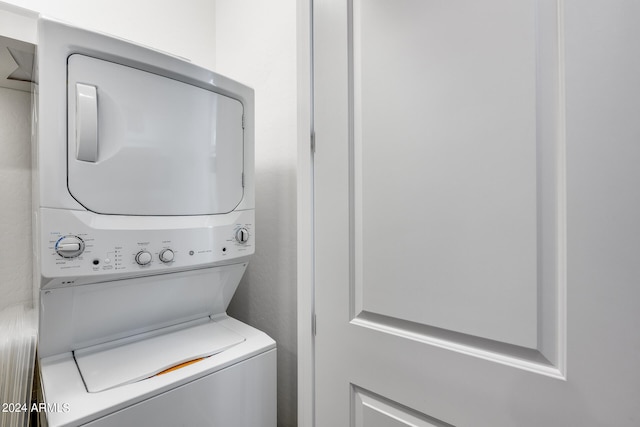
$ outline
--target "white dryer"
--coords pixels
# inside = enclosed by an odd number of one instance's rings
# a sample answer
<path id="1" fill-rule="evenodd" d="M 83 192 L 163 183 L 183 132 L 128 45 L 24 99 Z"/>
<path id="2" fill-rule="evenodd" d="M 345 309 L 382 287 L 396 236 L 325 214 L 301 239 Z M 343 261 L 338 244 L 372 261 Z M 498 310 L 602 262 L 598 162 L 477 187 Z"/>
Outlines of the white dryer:
<path id="1" fill-rule="evenodd" d="M 108 36 L 80 29 L 43 17 L 38 23 L 37 79 L 34 107 L 34 212 L 35 284 L 39 298 L 39 360 L 42 391 L 48 426 L 119 426 L 123 425 L 265 427 L 276 426 L 276 344 L 266 334 L 227 316 L 225 312 L 255 248 L 254 203 L 254 92 L 246 86 L 172 56 Z"/>

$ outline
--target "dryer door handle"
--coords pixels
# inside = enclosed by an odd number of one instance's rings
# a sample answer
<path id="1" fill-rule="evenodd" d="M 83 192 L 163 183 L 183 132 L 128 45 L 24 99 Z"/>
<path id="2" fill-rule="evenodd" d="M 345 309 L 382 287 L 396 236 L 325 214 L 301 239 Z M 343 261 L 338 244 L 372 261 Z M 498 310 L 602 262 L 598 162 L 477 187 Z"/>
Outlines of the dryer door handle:
<path id="1" fill-rule="evenodd" d="M 97 93 L 97 87 L 79 83 L 76 83 L 76 159 L 88 162 L 96 162 L 98 158 L 98 116 Z"/>

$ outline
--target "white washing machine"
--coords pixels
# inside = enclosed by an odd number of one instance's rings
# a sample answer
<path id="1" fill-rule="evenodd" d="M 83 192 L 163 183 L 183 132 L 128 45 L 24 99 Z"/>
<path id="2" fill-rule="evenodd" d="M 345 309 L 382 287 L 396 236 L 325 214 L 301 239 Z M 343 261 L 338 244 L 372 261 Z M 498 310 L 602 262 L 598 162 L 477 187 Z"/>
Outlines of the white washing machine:
<path id="1" fill-rule="evenodd" d="M 185 426 L 274 427 L 276 423 L 276 344 L 267 335 L 226 315 L 226 310 L 255 247 L 254 196 L 254 102 L 252 89 L 175 57 L 108 36 L 83 30 L 43 17 L 38 23 L 37 78 L 34 107 L 34 195 L 35 283 L 39 297 L 39 366 L 48 426 Z"/>

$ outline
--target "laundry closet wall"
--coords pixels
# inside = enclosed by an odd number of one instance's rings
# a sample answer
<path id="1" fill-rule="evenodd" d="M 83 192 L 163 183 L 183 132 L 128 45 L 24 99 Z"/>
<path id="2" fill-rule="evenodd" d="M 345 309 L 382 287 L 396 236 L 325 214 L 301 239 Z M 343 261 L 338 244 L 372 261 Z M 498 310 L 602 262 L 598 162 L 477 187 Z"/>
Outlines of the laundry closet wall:
<path id="1" fill-rule="evenodd" d="M 278 344 L 277 378 L 278 396 L 278 427 L 297 426 L 297 390 L 296 241 L 297 107 L 296 0 L 265 1 L 261 0 L 216 0 L 216 70 L 255 88 L 256 226 L 256 253 L 247 270 L 229 307 L 230 315 L 268 333 Z"/>
<path id="2" fill-rule="evenodd" d="M 30 96 L 28 92 L 0 87 L 0 202 L 2 206 L 2 214 L 0 214 L 0 233 L 7 242 L 13 242 L 4 248 L 0 257 L 0 310 L 16 304 L 30 305 L 32 298 L 31 275 L 32 264 L 31 225 L 31 197 Z"/>

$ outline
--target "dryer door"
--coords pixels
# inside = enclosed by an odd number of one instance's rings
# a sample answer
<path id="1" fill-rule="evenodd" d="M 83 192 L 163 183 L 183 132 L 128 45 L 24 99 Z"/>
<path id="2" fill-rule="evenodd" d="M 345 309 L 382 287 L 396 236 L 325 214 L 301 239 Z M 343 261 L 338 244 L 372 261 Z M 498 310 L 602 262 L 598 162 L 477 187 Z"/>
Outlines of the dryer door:
<path id="1" fill-rule="evenodd" d="M 105 214 L 138 215 L 206 215 L 230 212 L 239 204 L 243 196 L 243 106 L 238 100 L 182 82 L 122 65 L 77 54 L 68 58 L 68 187 L 72 196 L 89 211 Z"/>

